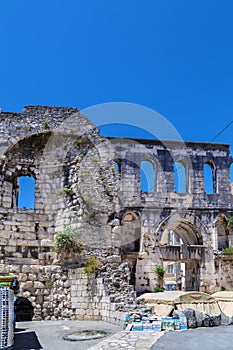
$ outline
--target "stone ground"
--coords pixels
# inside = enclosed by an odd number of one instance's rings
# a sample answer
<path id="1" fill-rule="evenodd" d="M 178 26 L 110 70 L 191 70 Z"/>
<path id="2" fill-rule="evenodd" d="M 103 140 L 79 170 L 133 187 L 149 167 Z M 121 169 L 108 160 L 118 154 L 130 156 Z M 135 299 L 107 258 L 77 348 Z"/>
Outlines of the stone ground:
<path id="1" fill-rule="evenodd" d="M 202 349 L 209 350 L 220 350 L 233 349 L 233 326 L 225 326 L 209 328 L 201 328 L 184 331 L 158 332 L 145 331 L 143 332 L 127 332 L 122 330 L 122 327 L 115 326 L 105 322 L 99 321 L 41 321 L 39 322 L 18 322 L 15 335 L 15 343 L 14 350 L 76 350 L 112 350 L 130 349 L 143 350 L 165 350 L 169 349 L 190 350 L 198 350 Z M 87 329 L 102 330 L 108 332 L 109 336 L 106 338 L 98 340 L 78 341 L 65 341 L 62 336 L 73 332 Z"/>
<path id="2" fill-rule="evenodd" d="M 233 349 L 233 341 L 232 343 L 233 335 L 233 326 L 220 326 L 218 327 L 213 327 L 192 329 L 185 331 L 180 331 L 166 332 L 163 337 L 158 340 L 158 342 L 149 349 L 152 350 L 166 350 L 171 349 L 178 350 L 202 350 L 200 349 L 209 350 L 228 350 Z"/>
<path id="3" fill-rule="evenodd" d="M 123 328 L 100 321 L 97 322 L 93 321 L 39 321 L 35 322 L 17 322 L 16 324 L 15 341 L 14 350 L 38 350 L 42 349 L 49 350 L 70 350 L 75 349 L 84 350 L 88 349 L 92 346 L 94 346 L 102 340 L 74 341 L 68 341 L 63 339 L 63 336 L 77 331 L 90 329 L 99 330 L 103 330 L 107 332 L 111 335 L 122 330 Z"/>
<path id="4" fill-rule="evenodd" d="M 17 322 L 16 326 L 14 350 L 38 350 L 42 349 L 47 350 L 87 350 L 107 350 L 111 349 L 115 350 L 122 349 L 129 349 L 148 350 L 162 334 L 162 332 L 127 332 L 122 330 L 122 327 L 117 326 L 101 321 L 39 321 L 37 322 Z M 64 335 L 74 332 L 87 329 L 102 330 L 108 332 L 108 337 L 103 339 L 83 341 L 68 341 L 63 339 Z"/>

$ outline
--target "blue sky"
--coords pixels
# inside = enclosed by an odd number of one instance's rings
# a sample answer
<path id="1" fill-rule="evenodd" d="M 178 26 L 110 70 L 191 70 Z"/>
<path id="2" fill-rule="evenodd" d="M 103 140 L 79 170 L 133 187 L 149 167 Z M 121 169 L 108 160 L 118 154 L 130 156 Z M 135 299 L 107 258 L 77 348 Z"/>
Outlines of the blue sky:
<path id="1" fill-rule="evenodd" d="M 4 111 L 19 111 L 28 104 L 45 105 L 70 106 L 84 109 L 97 104 L 112 102 L 128 102 L 148 107 L 160 113 L 176 128 L 184 140 L 195 141 L 209 141 L 226 125 L 233 119 L 233 0 L 188 0 L 116 0 L 9 0 L 0 2 L 1 23 L 0 42 L 1 46 L 0 63 L 0 107 Z M 214 141 L 218 142 L 229 143 L 233 150 L 233 124 Z"/>

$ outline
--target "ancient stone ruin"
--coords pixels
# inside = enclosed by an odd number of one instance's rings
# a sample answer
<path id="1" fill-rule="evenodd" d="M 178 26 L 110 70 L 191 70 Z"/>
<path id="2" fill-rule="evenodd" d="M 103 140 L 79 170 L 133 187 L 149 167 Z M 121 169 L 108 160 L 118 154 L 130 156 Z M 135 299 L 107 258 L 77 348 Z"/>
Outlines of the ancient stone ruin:
<path id="1" fill-rule="evenodd" d="M 0 112 L 0 275 L 16 275 L 20 282 L 20 295 L 17 308 L 21 311 L 18 319 L 100 319 L 116 323 L 123 320 L 127 310 L 144 307 L 136 303 L 136 296 L 145 291 L 153 291 L 157 288 L 170 287 L 188 291 L 193 290 L 211 293 L 224 289 L 233 290 L 233 256 L 230 248 L 233 244 L 233 203 L 230 179 L 230 167 L 233 161 L 230 155 L 229 146 L 225 144 L 116 138 L 100 136 L 98 128 L 75 108 L 28 106 L 20 113 Z M 147 189 L 143 189 L 141 172 L 144 162 L 151 167 L 153 174 Z M 211 193 L 207 193 L 204 170 L 207 165 L 211 174 Z M 21 202 L 25 192 L 33 199 L 29 207 Z M 179 167 L 183 169 L 182 186 L 176 185 Z M 22 179 L 31 180 L 26 191 L 22 184 Z M 154 271 L 156 267 L 161 267 L 162 275 Z M 64 232 L 71 241 L 64 241 Z M 174 165 L 179 166 L 175 172 Z"/>

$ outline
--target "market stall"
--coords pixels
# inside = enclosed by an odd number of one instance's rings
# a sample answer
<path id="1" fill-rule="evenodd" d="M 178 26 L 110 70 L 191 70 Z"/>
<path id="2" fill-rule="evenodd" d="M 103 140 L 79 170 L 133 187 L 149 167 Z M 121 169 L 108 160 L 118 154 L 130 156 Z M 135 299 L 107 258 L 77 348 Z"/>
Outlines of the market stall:
<path id="1" fill-rule="evenodd" d="M 14 339 L 15 312 L 14 308 L 15 296 L 15 286 L 17 279 L 13 276 L 7 276 L 1 277 L 0 275 L 0 349 L 5 350 L 5 349 L 9 350 L 13 349 Z"/>
<path id="2" fill-rule="evenodd" d="M 148 306 L 153 306 L 155 314 L 163 316 L 169 316 L 175 309 L 179 310 L 183 310 L 187 308 L 191 308 L 198 311 L 203 312 L 215 314 L 222 314 L 218 304 L 218 301 L 212 296 L 205 293 L 192 291 L 193 292 L 173 291 L 166 291 L 159 293 L 146 293 L 141 295 L 138 299 L 143 299 Z"/>
<path id="3" fill-rule="evenodd" d="M 233 291 L 220 291 L 213 294 L 212 295 L 218 302 L 221 312 L 227 316 L 232 317 L 233 315 Z"/>

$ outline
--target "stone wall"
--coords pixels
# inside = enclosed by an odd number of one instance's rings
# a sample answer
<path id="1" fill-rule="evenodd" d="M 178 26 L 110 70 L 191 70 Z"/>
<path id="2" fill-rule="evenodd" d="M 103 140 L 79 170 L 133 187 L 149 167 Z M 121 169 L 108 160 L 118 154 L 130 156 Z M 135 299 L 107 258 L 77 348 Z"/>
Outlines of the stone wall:
<path id="1" fill-rule="evenodd" d="M 121 262 L 121 257 L 117 254 L 111 255 L 111 250 L 95 251 L 96 257 L 101 258 L 99 268 L 92 273 L 85 273 L 84 267 L 78 267 L 85 261 L 84 256 L 80 257 L 80 262 L 75 264 L 59 265 L 50 265 L 48 266 L 35 264 L 15 265 L 0 265 L 0 275 L 7 275 L 12 274 L 17 276 L 20 283 L 20 299 L 25 298 L 30 302 L 33 309 L 33 320 L 60 320 L 64 319 L 93 320 L 103 320 L 117 324 L 123 324 L 127 313 L 131 311 L 143 311 L 147 310 L 143 303 L 137 302 L 134 287 L 129 285 L 130 271 L 128 264 Z"/>
<path id="2" fill-rule="evenodd" d="M 154 269 L 156 265 L 168 264 L 172 260 L 186 264 L 186 287 L 213 292 L 223 287 L 232 289 L 231 261 L 220 254 L 220 249 L 232 244 L 232 237 L 227 228 L 227 221 L 233 214 L 233 202 L 230 184 L 230 166 L 232 162 L 228 145 L 187 142 L 109 138 L 100 136 L 97 128 L 75 108 L 28 106 L 20 113 L 0 112 L 0 275 L 15 274 L 20 278 L 20 296 L 29 300 L 34 308 L 34 319 L 90 318 L 101 319 L 113 322 L 122 322 L 126 312 L 140 306 L 136 300 L 136 292 L 151 291 L 160 283 Z M 67 227 L 75 231 L 84 248 L 83 253 L 64 262 L 54 248 L 54 235 Z M 35 178 L 35 204 L 33 209 L 20 208 L 17 203 L 18 179 L 21 175 Z M 155 171 L 155 181 L 152 192 L 141 191 L 141 164 L 143 160 L 151 162 Z M 174 162 L 183 163 L 186 173 L 186 192 L 175 192 Z M 214 194 L 205 194 L 204 164 L 212 165 L 214 181 Z M 101 264 L 92 276 L 82 273 L 87 257 L 95 257 Z M 183 240 L 179 247 L 169 244 L 169 235 L 172 230 Z M 224 278 L 228 284 L 223 285 Z"/>

